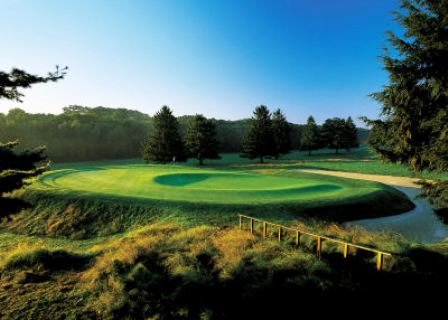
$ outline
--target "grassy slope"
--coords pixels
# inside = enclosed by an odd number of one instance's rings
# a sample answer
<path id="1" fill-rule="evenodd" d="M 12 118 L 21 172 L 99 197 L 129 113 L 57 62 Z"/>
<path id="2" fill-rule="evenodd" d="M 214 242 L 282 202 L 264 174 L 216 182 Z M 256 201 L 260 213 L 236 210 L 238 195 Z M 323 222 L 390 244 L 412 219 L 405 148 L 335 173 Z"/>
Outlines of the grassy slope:
<path id="1" fill-rule="evenodd" d="M 237 224 L 237 213 L 243 213 L 286 224 L 292 224 L 312 218 L 329 220 L 338 222 L 397 213 L 409 210 L 414 206 L 401 192 L 381 184 L 373 182 L 332 177 L 279 169 L 250 169 L 253 174 L 247 174 L 247 168 L 212 167 L 213 169 L 201 169 L 185 166 L 151 166 L 135 164 L 126 165 L 122 163 L 118 165 L 85 166 L 71 167 L 72 172 L 79 172 L 80 178 L 75 174 L 62 175 L 59 179 L 54 179 L 54 175 L 59 176 L 59 171 L 43 178 L 41 183 L 19 196 L 33 206 L 29 209 L 24 209 L 9 220 L 0 224 L 3 229 L 23 234 L 81 239 L 91 236 L 106 236 L 123 232 L 156 221 L 167 221 L 179 223 L 187 226 L 205 224 L 221 226 Z M 179 187 L 160 185 L 151 179 L 151 174 L 196 174 L 202 172 L 217 174 L 211 181 L 201 180 L 193 184 Z M 235 178 L 243 180 L 240 186 L 251 190 L 204 190 L 210 188 L 230 188 Z M 249 191 L 263 185 L 272 189 L 266 191 Z M 66 185 L 71 188 L 88 188 L 84 191 L 62 189 Z M 170 179 L 170 183 L 179 183 L 178 178 Z M 156 199 L 146 199 L 147 193 Z M 140 192 L 144 193 L 141 197 L 133 197 Z M 328 186 L 338 187 L 328 190 Z M 289 189 L 280 189 L 286 185 Z M 110 184 L 111 178 L 115 183 Z"/>
<path id="2" fill-rule="evenodd" d="M 0 318 L 100 318 L 135 318 L 216 319 L 234 319 L 244 314 L 248 317 L 266 318 L 271 311 L 278 317 L 280 310 L 291 314 L 300 302 L 300 312 L 315 310 L 314 300 L 324 304 L 328 308 L 349 301 L 353 303 L 382 298 L 382 306 L 394 303 L 397 295 L 409 302 L 417 298 L 421 304 L 422 294 L 427 297 L 444 288 L 445 277 L 441 271 L 448 266 L 446 258 L 433 251 L 422 251 L 404 239 L 392 234 L 373 234 L 358 229 L 344 230 L 332 225 L 318 228 L 322 232 L 359 243 L 369 244 L 400 254 L 407 254 L 409 259 L 398 256 L 385 260 L 386 273 L 373 272 L 374 257 L 353 252 L 345 263 L 341 255 L 342 248 L 324 244 L 322 261 L 313 254 L 314 243 L 303 237 L 300 251 L 290 245 L 287 237 L 285 242 L 268 241 L 262 242 L 235 228 L 222 229 L 210 226 L 203 226 L 185 229 L 172 224 L 156 224 L 101 241 L 75 241 L 64 243 L 59 240 L 47 239 L 42 243 L 35 243 L 28 237 L 9 239 L 0 235 L 0 239 L 10 243 L 8 253 L 0 255 Z M 260 304 L 270 308 L 259 308 Z"/>

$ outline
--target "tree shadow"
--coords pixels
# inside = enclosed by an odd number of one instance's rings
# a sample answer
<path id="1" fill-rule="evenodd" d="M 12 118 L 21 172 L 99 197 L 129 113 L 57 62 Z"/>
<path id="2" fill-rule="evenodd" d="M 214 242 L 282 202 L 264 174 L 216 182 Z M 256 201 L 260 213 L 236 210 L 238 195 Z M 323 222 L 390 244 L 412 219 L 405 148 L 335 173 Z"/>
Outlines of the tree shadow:
<path id="1" fill-rule="evenodd" d="M 11 215 L 13 215 L 25 209 L 29 209 L 31 206 L 31 204 L 21 199 L 15 198 L 4 197 L 0 197 L 0 219 L 4 218 L 8 218 L 9 219 Z"/>

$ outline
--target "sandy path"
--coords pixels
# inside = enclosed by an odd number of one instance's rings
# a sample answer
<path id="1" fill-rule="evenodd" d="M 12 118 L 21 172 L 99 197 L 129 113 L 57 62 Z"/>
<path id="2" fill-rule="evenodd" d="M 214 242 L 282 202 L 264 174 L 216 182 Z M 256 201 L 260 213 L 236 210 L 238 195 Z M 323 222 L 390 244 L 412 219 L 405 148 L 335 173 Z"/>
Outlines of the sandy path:
<path id="1" fill-rule="evenodd" d="M 386 230 L 399 233 L 414 241 L 424 243 L 430 243 L 439 242 L 448 239 L 448 226 L 438 219 L 427 199 L 417 198 L 420 192 L 419 186 L 415 184 L 418 179 L 406 177 L 399 177 L 369 174 L 335 171 L 312 169 L 303 169 L 298 171 L 310 173 L 329 175 L 346 178 L 368 180 L 383 183 L 394 187 L 407 195 L 413 201 L 416 206 L 413 210 L 402 214 L 380 218 L 356 220 L 347 222 L 343 225 L 360 225 L 370 230 L 380 231 Z"/>
<path id="2" fill-rule="evenodd" d="M 384 175 L 368 174 L 349 172 L 336 171 L 315 169 L 302 169 L 298 171 L 320 174 L 324 174 L 346 178 L 366 180 L 374 181 L 383 183 L 388 185 L 400 187 L 416 188 L 420 187 L 416 183 L 419 179 L 415 178 L 403 177 L 390 176 Z"/>

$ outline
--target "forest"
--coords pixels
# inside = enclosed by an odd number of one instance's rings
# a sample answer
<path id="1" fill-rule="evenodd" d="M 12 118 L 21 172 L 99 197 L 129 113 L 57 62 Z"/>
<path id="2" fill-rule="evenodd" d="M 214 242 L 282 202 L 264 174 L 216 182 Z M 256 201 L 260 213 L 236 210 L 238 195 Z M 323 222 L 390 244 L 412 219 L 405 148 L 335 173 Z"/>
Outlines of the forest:
<path id="1" fill-rule="evenodd" d="M 17 149 L 29 149 L 39 146 L 46 146 L 48 157 L 54 162 L 68 162 L 102 160 L 137 158 L 141 156 L 141 144 L 153 125 L 153 117 L 141 112 L 124 108 L 90 107 L 73 105 L 63 108 L 63 113 L 56 115 L 52 114 L 28 113 L 21 109 L 17 108 L 11 110 L 6 114 L 0 113 L 0 142 L 19 140 L 20 144 Z M 245 119 L 233 121 L 216 119 L 217 139 L 219 143 L 219 151 L 223 153 L 230 152 L 240 152 L 244 138 L 250 126 L 250 119 Z M 301 133 L 304 125 L 290 123 L 291 147 L 294 151 L 300 148 Z M 177 118 L 181 133 L 185 133 L 189 122 L 194 116 L 186 115 Z M 368 129 L 358 128 L 358 141 L 363 142 L 368 136 Z"/>

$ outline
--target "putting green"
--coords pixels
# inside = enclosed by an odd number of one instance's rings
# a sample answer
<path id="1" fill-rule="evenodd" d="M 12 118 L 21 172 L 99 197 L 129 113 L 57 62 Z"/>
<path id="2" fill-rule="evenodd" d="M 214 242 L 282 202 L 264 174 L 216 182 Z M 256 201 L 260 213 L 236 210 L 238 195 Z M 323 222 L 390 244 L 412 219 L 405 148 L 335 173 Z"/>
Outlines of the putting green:
<path id="1" fill-rule="evenodd" d="M 347 192 L 347 186 L 317 178 L 295 177 L 285 177 L 276 175 L 224 170 L 206 170 L 184 167 L 144 166 L 131 166 L 97 167 L 92 166 L 51 172 L 40 178 L 40 185 L 44 187 L 64 191 L 86 192 L 111 196 L 121 196 L 138 198 L 228 204 L 260 204 L 296 201 L 322 200 L 342 196 Z M 368 187 L 361 190 L 352 189 L 350 195 L 369 192 Z"/>

